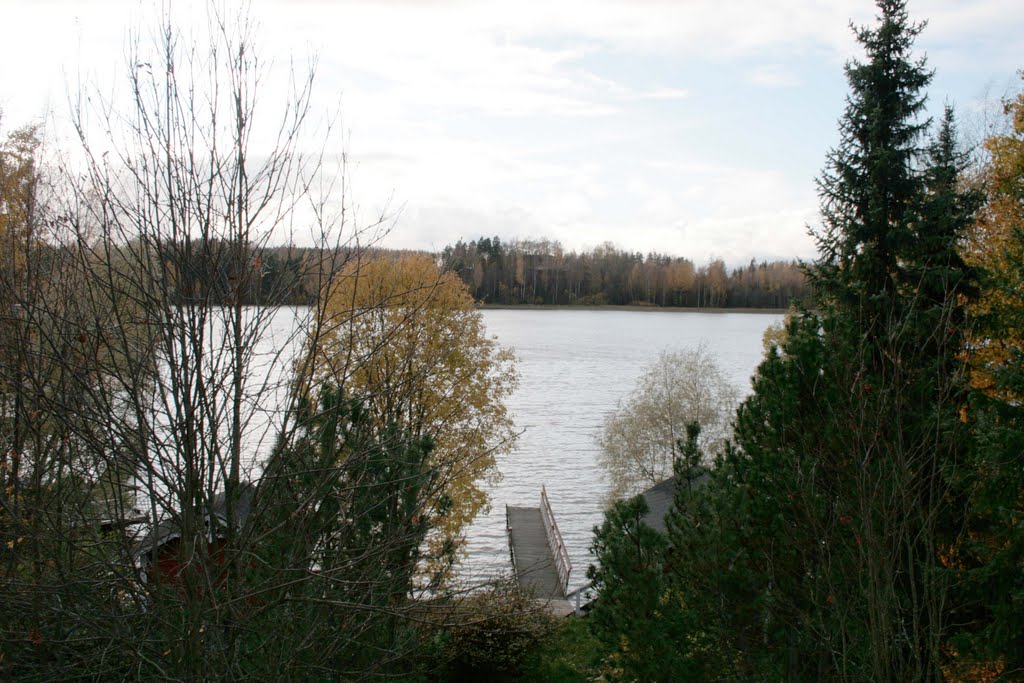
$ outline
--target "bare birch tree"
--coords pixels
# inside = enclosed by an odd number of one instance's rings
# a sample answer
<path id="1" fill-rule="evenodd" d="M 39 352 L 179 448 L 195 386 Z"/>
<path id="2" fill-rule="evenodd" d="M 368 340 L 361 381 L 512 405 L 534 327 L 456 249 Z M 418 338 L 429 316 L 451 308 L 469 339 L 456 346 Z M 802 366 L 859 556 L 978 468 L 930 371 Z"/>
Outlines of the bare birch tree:
<path id="1" fill-rule="evenodd" d="M 724 376 L 707 347 L 701 346 L 694 349 L 661 352 L 656 361 L 643 372 L 631 393 L 606 420 L 599 442 L 602 450 L 600 462 L 610 477 L 612 500 L 637 494 L 671 476 L 677 446 L 686 436 L 686 425 L 692 422 L 701 423 L 701 449 L 707 453 L 715 453 L 731 435 L 732 417 L 738 402 L 738 392 Z"/>

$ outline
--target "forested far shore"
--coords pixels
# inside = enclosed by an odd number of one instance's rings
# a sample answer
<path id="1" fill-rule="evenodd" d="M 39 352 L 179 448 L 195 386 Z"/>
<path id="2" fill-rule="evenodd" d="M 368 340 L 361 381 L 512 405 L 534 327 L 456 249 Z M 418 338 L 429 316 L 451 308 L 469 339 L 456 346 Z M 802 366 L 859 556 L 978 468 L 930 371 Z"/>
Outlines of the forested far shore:
<path id="1" fill-rule="evenodd" d="M 785 314 L 794 309 L 767 307 L 763 308 L 749 307 L 692 307 L 643 305 L 592 305 L 578 304 L 574 305 L 558 304 L 494 304 L 478 303 L 477 308 L 484 310 L 519 310 L 542 311 L 609 311 L 632 312 L 685 313 L 698 312 L 704 314 L 737 313 L 766 314 Z"/>
<path id="2" fill-rule="evenodd" d="M 447 246 L 442 253 L 443 266 L 458 274 L 470 289 L 475 299 L 485 304 L 499 304 L 651 306 L 689 308 L 787 308 L 792 302 L 806 300 L 810 290 L 798 261 L 750 261 L 748 265 L 730 270 L 720 258 L 698 267 L 691 259 L 656 253 L 630 252 L 608 242 L 584 252 L 566 251 L 557 240 L 515 240 L 504 242 L 496 236 Z"/>
<path id="3" fill-rule="evenodd" d="M 565 251 L 557 241 L 503 241 L 496 236 L 447 246 L 440 254 L 376 247 L 344 249 L 331 257 L 344 262 L 354 258 L 395 260 L 409 254 L 427 254 L 444 269 L 456 273 L 481 305 L 622 306 L 700 309 L 784 309 L 809 297 L 810 289 L 798 261 L 755 262 L 730 270 L 720 258 L 699 267 L 689 258 L 650 253 L 631 252 L 606 243 L 587 252 Z M 322 283 L 310 274 L 318 271 L 314 264 L 328 257 L 323 249 L 292 246 L 266 247 L 247 246 L 245 264 L 249 272 L 239 273 L 234 245 L 216 240 L 199 240 L 162 251 L 174 261 L 175 295 L 181 303 L 198 301 L 231 302 L 239 295 L 245 305 L 307 305 L 316 301 Z"/>

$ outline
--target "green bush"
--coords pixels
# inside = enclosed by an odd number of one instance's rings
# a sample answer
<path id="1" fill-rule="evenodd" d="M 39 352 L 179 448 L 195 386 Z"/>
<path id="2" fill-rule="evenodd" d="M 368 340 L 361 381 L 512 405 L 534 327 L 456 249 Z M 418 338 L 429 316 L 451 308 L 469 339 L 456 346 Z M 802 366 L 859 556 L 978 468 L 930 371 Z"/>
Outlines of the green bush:
<path id="1" fill-rule="evenodd" d="M 549 683 L 580 683 L 596 680 L 599 674 L 602 657 L 602 649 L 600 643 L 590 630 L 590 621 L 586 619 L 568 617 L 557 622 L 552 632 L 528 659 L 522 677 L 523 681 L 543 681 Z"/>
<path id="2" fill-rule="evenodd" d="M 526 665 L 542 644 L 555 630 L 556 622 L 543 605 L 521 590 L 512 579 L 503 579 L 489 589 L 466 598 L 457 607 L 451 624 L 445 629 L 443 650 L 450 681 L 510 681 L 523 679 Z"/>

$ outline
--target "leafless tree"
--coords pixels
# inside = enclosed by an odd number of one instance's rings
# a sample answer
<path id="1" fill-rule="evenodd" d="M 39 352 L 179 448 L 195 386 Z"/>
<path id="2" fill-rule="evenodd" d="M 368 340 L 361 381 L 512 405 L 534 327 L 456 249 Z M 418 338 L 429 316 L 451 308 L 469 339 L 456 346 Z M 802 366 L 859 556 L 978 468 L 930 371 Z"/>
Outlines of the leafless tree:
<path id="1" fill-rule="evenodd" d="M 408 600 L 438 475 L 426 465 L 431 439 L 367 420 L 358 399 L 330 386 L 320 396 L 293 389 L 308 386 L 311 369 L 301 349 L 316 348 L 320 331 L 341 324 L 322 296 L 307 308 L 280 308 L 302 286 L 327 293 L 345 264 L 387 228 L 386 216 L 355 230 L 345 192 L 344 154 L 333 154 L 329 134 L 311 117 L 314 70 L 292 73 L 285 96 L 263 89 L 269 73 L 254 48 L 255 27 L 248 13 L 211 9 L 207 25 L 189 37 L 164 13 L 150 41 L 141 32 L 128 41 L 128 97 L 103 97 L 100 87 L 85 88 L 73 98 L 71 112 L 81 148 L 56 162 L 45 209 L 24 214 L 19 247 L 4 274 L 3 473 L 9 488 L 2 493 L 4 639 L 12 646 L 0 672 L 43 679 L 140 677 L 178 679 L 362 676 L 387 670 L 418 641 L 412 622 L 431 618 L 424 602 Z M 311 246 L 292 278 L 264 287 L 262 265 L 275 243 Z M 282 103 L 277 119 L 262 115 L 271 96 Z"/>

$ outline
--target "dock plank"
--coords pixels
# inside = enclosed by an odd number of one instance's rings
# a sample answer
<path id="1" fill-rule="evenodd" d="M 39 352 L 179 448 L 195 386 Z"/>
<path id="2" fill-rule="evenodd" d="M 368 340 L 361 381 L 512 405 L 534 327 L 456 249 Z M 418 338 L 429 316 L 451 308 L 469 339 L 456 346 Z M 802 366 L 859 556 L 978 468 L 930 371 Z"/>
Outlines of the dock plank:
<path id="1" fill-rule="evenodd" d="M 565 595 L 552 557 L 540 507 L 521 507 L 507 506 L 506 511 L 509 537 L 513 560 L 513 567 L 520 585 L 532 592 L 537 599 L 565 599 Z"/>

